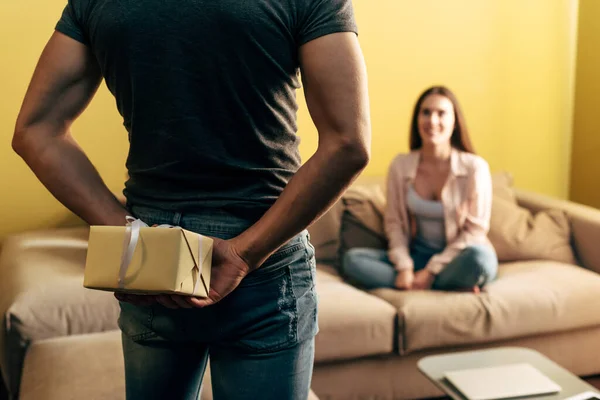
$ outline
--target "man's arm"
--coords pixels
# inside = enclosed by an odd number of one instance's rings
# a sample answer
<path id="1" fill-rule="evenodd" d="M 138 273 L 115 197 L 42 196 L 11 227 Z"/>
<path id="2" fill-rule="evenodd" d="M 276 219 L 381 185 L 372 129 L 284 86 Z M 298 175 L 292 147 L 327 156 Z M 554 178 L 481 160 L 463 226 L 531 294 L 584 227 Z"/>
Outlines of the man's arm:
<path id="1" fill-rule="evenodd" d="M 127 212 L 106 186 L 88 158 L 72 137 L 69 130 L 72 123 L 85 109 L 94 95 L 101 81 L 101 74 L 96 59 L 86 46 L 56 31 L 47 44 L 40 58 L 24 100 L 17 121 L 12 143 L 13 148 L 25 161 L 43 184 L 61 203 L 90 224 L 124 225 Z"/>
<path id="2" fill-rule="evenodd" d="M 352 33 L 336 33 L 321 37 L 307 43 L 300 48 L 300 61 L 306 100 L 310 113 L 319 135 L 318 148 L 314 155 L 302 166 L 290 181 L 279 198 L 258 222 L 232 241 L 240 256 L 253 268 L 258 267 L 273 252 L 325 212 L 341 195 L 347 187 L 366 165 L 369 159 L 371 130 L 366 68 L 356 35 Z"/>

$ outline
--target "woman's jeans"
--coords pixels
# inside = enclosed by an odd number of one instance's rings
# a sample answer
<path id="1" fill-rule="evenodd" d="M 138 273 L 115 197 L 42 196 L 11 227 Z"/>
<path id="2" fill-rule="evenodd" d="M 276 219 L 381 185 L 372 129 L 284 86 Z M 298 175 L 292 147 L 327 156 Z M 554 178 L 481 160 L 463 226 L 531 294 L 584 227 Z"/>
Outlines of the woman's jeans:
<path id="1" fill-rule="evenodd" d="M 482 287 L 495 279 L 498 267 L 498 261 L 495 251 L 488 246 L 481 245 L 467 247 L 452 260 L 436 277 L 433 284 L 433 289 L 440 290 L 454 290 L 469 289 L 477 286 Z M 394 288 L 397 273 L 388 258 L 386 250 L 367 248 L 353 248 L 346 252 L 343 259 L 343 271 L 349 280 L 368 289 L 381 288 Z M 439 252 L 418 244 L 411 247 L 410 254 L 414 262 L 414 272 L 424 269 L 432 256 Z"/>
<path id="2" fill-rule="evenodd" d="M 306 400 L 309 391 L 314 357 L 314 337 L 317 332 L 317 300 L 314 284 L 315 266 L 314 249 L 309 242 L 308 232 L 304 231 L 296 236 L 275 253 L 258 269 L 247 276 L 236 289 L 217 304 L 200 309 L 168 309 L 161 305 L 137 306 L 122 302 L 119 323 L 122 333 L 125 368 L 127 400 L 145 399 L 198 399 L 209 354 L 214 400 L 260 399 L 271 400 Z M 250 226 L 249 222 L 224 212 L 184 214 L 133 206 L 130 210 L 134 216 L 149 224 L 170 224 L 208 236 L 228 239 L 236 236 Z"/>

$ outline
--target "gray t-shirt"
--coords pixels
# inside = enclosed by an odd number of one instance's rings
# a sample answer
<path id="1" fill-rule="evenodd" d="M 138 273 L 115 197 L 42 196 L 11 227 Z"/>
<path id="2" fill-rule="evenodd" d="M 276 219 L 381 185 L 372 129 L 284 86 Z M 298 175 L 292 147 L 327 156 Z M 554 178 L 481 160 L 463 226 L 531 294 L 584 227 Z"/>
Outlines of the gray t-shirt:
<path id="1" fill-rule="evenodd" d="M 301 163 L 298 150 L 296 89 L 300 88 L 298 50 L 299 46 L 321 36 L 336 32 L 356 32 L 351 0 L 69 0 L 56 29 L 90 47 L 97 60 L 129 134 L 130 148 L 126 164 L 129 173 L 124 192 L 130 204 L 176 211 L 191 211 L 204 208 L 218 208 L 257 218 L 275 201 Z"/>

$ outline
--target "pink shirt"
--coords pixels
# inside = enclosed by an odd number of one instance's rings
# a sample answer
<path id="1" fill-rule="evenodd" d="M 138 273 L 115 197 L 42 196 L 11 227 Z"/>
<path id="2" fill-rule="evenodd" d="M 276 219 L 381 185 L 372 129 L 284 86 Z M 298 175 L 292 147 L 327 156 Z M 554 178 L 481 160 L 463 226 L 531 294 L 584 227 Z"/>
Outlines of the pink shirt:
<path id="1" fill-rule="evenodd" d="M 483 158 L 473 154 L 453 149 L 451 154 L 449 175 L 441 193 L 444 215 L 445 232 L 447 243 L 446 248 L 440 253 L 432 257 L 426 268 L 436 275 L 465 248 L 477 244 L 485 244 L 493 248 L 487 237 L 491 217 L 492 189 L 491 176 L 488 164 Z M 414 265 L 409 251 L 410 239 L 416 235 L 416 224 L 406 205 L 406 199 L 409 186 L 413 184 L 420 158 L 420 151 L 414 151 L 410 153 L 398 155 L 392 162 L 389 169 L 387 181 L 387 204 L 385 214 L 385 229 L 389 244 L 388 256 L 397 270 L 413 269 Z"/>

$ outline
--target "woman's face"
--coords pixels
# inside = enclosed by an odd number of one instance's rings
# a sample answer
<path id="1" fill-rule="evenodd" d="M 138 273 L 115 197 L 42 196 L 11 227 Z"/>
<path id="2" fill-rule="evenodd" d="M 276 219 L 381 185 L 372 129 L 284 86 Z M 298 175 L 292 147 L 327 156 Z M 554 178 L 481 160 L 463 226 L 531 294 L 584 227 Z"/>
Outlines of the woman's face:
<path id="1" fill-rule="evenodd" d="M 425 98 L 421 104 L 418 117 L 418 128 L 420 136 L 424 145 L 432 145 L 436 146 L 449 144 L 455 124 L 455 116 L 453 104 L 447 97 L 437 94 L 431 94 Z"/>

